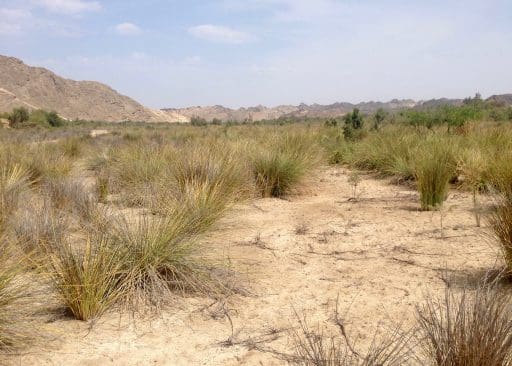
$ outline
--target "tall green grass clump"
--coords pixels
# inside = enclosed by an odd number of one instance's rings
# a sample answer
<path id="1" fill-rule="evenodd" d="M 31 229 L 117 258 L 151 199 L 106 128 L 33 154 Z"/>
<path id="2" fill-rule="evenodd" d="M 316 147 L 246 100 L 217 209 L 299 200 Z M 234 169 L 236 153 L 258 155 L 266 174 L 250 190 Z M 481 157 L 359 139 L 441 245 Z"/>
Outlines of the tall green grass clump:
<path id="1" fill-rule="evenodd" d="M 252 155 L 252 169 L 256 184 L 260 192 L 263 197 L 281 197 L 290 193 L 316 165 L 319 161 L 319 154 L 316 143 L 313 137 L 305 134 L 285 134 L 274 138 L 268 146 L 259 150 Z"/>
<path id="2" fill-rule="evenodd" d="M 140 216 L 134 219 L 120 218 L 116 224 L 112 236 L 115 245 L 123 251 L 122 271 L 123 273 L 122 282 L 124 303 L 137 308 L 144 304 L 158 307 L 170 299 L 173 291 L 183 291 L 202 292 L 209 288 L 210 283 L 204 253 L 195 239 L 195 233 L 197 225 L 186 211 L 176 210 L 173 214 L 166 217 L 154 217 Z"/>
<path id="3" fill-rule="evenodd" d="M 452 147 L 447 144 L 447 141 L 439 138 L 430 138 L 417 150 L 414 162 L 415 174 L 417 182 L 417 188 L 420 194 L 420 198 L 421 208 L 425 210 L 439 209 L 447 197 L 449 189 L 449 183 L 455 173 L 455 164 Z"/>
<path id="4" fill-rule="evenodd" d="M 54 245 L 46 251 L 47 270 L 52 284 L 56 290 L 60 299 L 75 319 L 86 321 L 99 317 L 113 305 L 120 297 L 122 293 L 122 286 L 120 282 L 122 275 L 122 251 L 111 243 L 109 236 L 97 236 L 88 238 L 84 246 L 74 245 L 66 241 Z"/>

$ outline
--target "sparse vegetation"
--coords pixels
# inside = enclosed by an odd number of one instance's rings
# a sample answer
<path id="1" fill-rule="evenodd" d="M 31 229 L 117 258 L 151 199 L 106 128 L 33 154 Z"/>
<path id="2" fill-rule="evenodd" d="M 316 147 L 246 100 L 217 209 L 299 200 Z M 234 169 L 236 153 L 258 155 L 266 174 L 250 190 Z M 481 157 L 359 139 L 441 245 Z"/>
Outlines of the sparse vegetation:
<path id="1" fill-rule="evenodd" d="M 481 285 L 475 290 L 464 290 L 459 294 L 447 289 L 445 296 L 439 300 L 430 298 L 424 305 L 418 307 L 417 314 L 420 334 L 427 357 L 433 365 L 444 366 L 510 365 L 512 361 L 512 309 L 509 294 L 493 286 Z"/>
<path id="2" fill-rule="evenodd" d="M 109 312 L 169 309 L 180 296 L 214 297 L 216 302 L 231 291 L 231 257 L 209 243 L 208 233 L 217 229 L 221 232 L 233 222 L 221 218 L 237 203 L 250 203 L 263 214 L 269 209 L 263 205 L 289 205 L 287 201 L 266 201 L 260 206 L 252 201 L 261 197 L 286 197 L 316 189 L 309 180 L 356 200 L 360 195 L 361 176 L 368 177 L 368 187 L 372 187 L 371 172 L 418 190 L 423 210 L 441 209 L 451 188 L 475 197 L 475 215 L 490 212 L 487 221 L 502 249 L 508 270 L 512 267 L 512 135 L 507 124 L 473 121 L 490 115 L 489 107 L 471 104 L 435 112 L 427 110 L 419 114 L 381 111 L 365 116 L 355 109 L 340 125 L 341 117 L 314 121 L 282 120 L 252 125 L 214 121 L 202 126 L 146 125 L 127 123 L 110 127 L 112 133 L 92 138 L 86 127 L 64 125 L 57 129 L 5 129 L 0 136 L 0 236 L 9 248 L 0 268 L 0 347 L 8 350 L 26 342 L 22 326 L 15 325 L 24 320 L 26 307 L 24 286 L 40 286 L 53 298 L 75 319 L 91 321 Z M 358 349 L 335 322 L 340 334 L 333 335 L 300 319 L 298 331 L 293 334 L 295 355 L 287 361 L 299 365 L 394 365 L 407 359 L 413 362 L 409 347 L 411 338 L 397 332 L 383 333 Z M 443 329 L 448 311 L 433 300 L 419 310 L 423 337 L 431 342 L 425 348 L 432 361 L 435 348 L 447 358 L 454 352 L 475 358 L 477 353 L 455 349 L 463 342 L 486 341 L 491 328 L 473 327 L 475 313 L 486 315 L 491 327 L 502 321 L 505 325 L 494 333 L 501 336 L 506 330 L 506 310 L 499 317 L 492 309 L 503 309 L 501 293 L 488 291 L 489 295 L 465 293 L 464 304 L 454 295 L 449 299 L 450 314 L 465 314 L 464 322 L 450 315 L 458 330 Z M 317 257 L 348 261 L 353 256 L 364 256 L 365 251 L 334 248 L 336 234 L 349 239 L 358 234 L 360 220 L 349 212 L 367 204 L 347 205 L 345 200 L 331 199 L 332 205 L 340 208 L 341 222 L 347 222 L 345 229 L 322 212 L 323 227 L 297 215 L 287 221 L 285 231 L 297 241 L 297 247 L 304 246 L 309 256 L 293 253 L 293 260 L 309 274 L 309 264 Z M 280 260 L 286 247 L 268 240 L 273 235 L 264 227 L 256 228 L 264 233 L 265 243 L 259 234 L 243 248 L 252 256 L 254 251 L 261 251 Z M 449 233 L 458 217 L 449 215 L 441 232 Z M 325 174 L 321 171 L 326 163 L 343 165 L 351 172 L 348 176 L 343 169 L 330 168 Z M 31 114 L 24 127 L 47 114 L 37 110 Z M 462 339 L 463 328 L 482 336 Z M 420 265 L 411 259 L 393 258 L 411 266 Z M 493 353 L 504 360 L 504 348 L 496 348 Z M 400 200 L 406 196 L 401 193 L 385 200 Z M 32 284 L 26 280 L 34 277 L 45 284 Z M 410 118 L 427 118 L 422 123 L 411 123 Z M 368 202 L 375 202 L 374 192 L 368 192 Z M 437 256 L 422 247 L 421 255 Z M 476 297 L 486 310 L 475 307 Z M 313 247 L 309 241 L 319 236 L 323 234 Z M 320 281 L 336 281 L 326 274 Z M 496 197 L 490 209 L 488 203 L 490 197 Z M 454 312 L 457 307 L 471 310 Z M 496 296 L 496 304 L 489 299 Z"/>

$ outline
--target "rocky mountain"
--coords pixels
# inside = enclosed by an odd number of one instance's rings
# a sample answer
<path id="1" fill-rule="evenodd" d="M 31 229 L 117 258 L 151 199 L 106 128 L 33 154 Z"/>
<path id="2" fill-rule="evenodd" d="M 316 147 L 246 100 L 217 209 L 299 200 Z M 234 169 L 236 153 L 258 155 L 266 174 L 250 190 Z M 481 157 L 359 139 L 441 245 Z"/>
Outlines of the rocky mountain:
<path id="1" fill-rule="evenodd" d="M 63 78 L 44 68 L 28 66 L 18 59 L 0 55 L 0 112 L 10 111 L 14 107 L 22 106 L 32 109 L 40 109 L 53 110 L 63 117 L 69 119 L 79 119 L 117 122 L 129 120 L 134 121 L 161 122 L 187 122 L 189 118 L 173 113 L 152 110 L 143 106 L 134 100 L 117 92 L 106 85 L 92 81 L 76 81 Z"/>
<path id="2" fill-rule="evenodd" d="M 504 94 L 500 95 L 494 95 L 488 98 L 486 101 L 494 103 L 498 105 L 512 106 L 512 94 Z"/>
<path id="3" fill-rule="evenodd" d="M 344 102 L 327 105 L 313 104 L 309 105 L 305 104 L 301 104 L 297 106 L 289 105 L 283 105 L 271 108 L 263 106 L 259 106 L 246 108 L 232 109 L 220 106 L 199 107 L 201 106 L 178 109 L 167 108 L 163 110 L 169 113 L 175 113 L 186 116 L 190 118 L 195 117 L 203 118 L 210 122 L 215 118 L 224 121 L 252 121 L 276 119 L 282 117 L 296 117 L 327 118 L 340 116 L 345 114 L 355 108 L 359 108 L 364 113 L 372 113 L 381 108 L 388 110 L 396 110 L 415 107 L 419 104 L 412 100 L 395 100 L 387 102 L 365 102 L 357 104 L 353 104 Z"/>

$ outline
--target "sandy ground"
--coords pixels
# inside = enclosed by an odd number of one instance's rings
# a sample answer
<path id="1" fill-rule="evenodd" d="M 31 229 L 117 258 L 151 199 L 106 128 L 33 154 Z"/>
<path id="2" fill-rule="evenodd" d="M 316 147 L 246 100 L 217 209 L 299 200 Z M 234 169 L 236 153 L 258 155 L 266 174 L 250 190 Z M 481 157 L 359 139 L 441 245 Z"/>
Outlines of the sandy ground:
<path id="1" fill-rule="evenodd" d="M 296 325 L 295 312 L 306 315 L 313 324 L 329 326 L 337 297 L 350 333 L 361 336 L 362 345 L 371 338 L 379 322 L 386 324 L 413 318 L 415 305 L 423 299 L 426 293 L 442 294 L 447 282 L 465 281 L 477 278 L 496 264 L 498 250 L 484 235 L 487 229 L 476 227 L 470 193 L 452 191 L 442 213 L 418 211 L 418 194 L 412 190 L 364 175 L 357 191 L 358 200 L 353 200 L 347 173 L 344 168 L 324 168 L 310 183 L 307 191 L 288 200 L 264 199 L 234 208 L 220 224 L 218 230 L 206 238 L 206 243 L 226 255 L 245 281 L 245 294 L 234 295 L 221 301 L 202 298 L 181 298 L 174 307 L 151 319 L 131 321 L 112 314 L 104 316 L 94 326 L 57 316 L 47 327 L 53 337 L 46 344 L 33 348 L 30 353 L 13 357 L 10 362 L 20 365 L 285 365 L 284 361 L 261 349 L 272 349 L 290 353 L 290 345 L 284 330 Z M 441 215 L 444 227 L 441 233 Z"/>

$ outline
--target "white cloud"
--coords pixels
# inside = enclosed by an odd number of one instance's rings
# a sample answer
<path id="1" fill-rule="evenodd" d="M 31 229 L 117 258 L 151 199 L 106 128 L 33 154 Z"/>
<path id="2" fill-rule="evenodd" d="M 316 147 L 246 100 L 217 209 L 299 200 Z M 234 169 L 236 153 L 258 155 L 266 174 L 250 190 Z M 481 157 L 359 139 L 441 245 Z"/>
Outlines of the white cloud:
<path id="1" fill-rule="evenodd" d="M 26 10 L 22 9 L 0 8 L 0 35 L 11 35 L 18 34 L 22 33 L 26 25 L 32 23 L 28 20 L 30 20 L 32 16 L 30 12 Z"/>
<path id="2" fill-rule="evenodd" d="M 188 30 L 190 34 L 198 38 L 213 42 L 222 43 L 236 44 L 240 44 L 250 42 L 256 40 L 256 37 L 248 33 L 232 29 L 228 27 L 208 24 L 205 24 L 192 27 Z"/>
<path id="3" fill-rule="evenodd" d="M 142 32 L 141 28 L 134 24 L 129 22 L 125 22 L 119 24 L 114 27 L 116 33 L 120 35 L 127 36 L 132 36 L 141 34 Z"/>
<path id="4" fill-rule="evenodd" d="M 102 9 L 101 4 L 97 1 L 75 0 L 34 0 L 34 3 L 52 12 L 58 13 L 69 14 L 79 14 L 85 12 L 94 11 L 98 11 Z"/>

